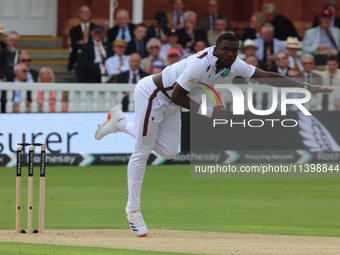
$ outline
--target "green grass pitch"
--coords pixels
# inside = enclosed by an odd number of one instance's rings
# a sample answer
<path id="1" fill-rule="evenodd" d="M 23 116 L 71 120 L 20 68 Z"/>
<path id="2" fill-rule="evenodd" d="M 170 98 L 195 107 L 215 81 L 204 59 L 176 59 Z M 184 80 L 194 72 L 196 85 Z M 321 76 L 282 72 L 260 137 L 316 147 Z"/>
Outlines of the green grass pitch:
<path id="1" fill-rule="evenodd" d="M 330 236 L 340 236 L 340 179 L 194 179 L 190 178 L 189 165 L 178 165 L 174 166 L 148 166 L 142 192 L 142 212 L 148 228 L 230 232 Z M 126 166 L 109 166 L 69 167 L 62 166 L 58 167 L 46 167 L 46 190 L 45 229 L 127 229 L 128 225 L 124 210 L 127 198 L 126 175 Z M 15 229 L 15 168 L 0 168 L 0 229 Z M 40 168 L 36 167 L 34 181 L 34 228 L 38 228 L 39 178 L 38 173 Z M 22 226 L 26 226 L 27 186 L 27 167 L 24 167 L 22 181 Z"/>

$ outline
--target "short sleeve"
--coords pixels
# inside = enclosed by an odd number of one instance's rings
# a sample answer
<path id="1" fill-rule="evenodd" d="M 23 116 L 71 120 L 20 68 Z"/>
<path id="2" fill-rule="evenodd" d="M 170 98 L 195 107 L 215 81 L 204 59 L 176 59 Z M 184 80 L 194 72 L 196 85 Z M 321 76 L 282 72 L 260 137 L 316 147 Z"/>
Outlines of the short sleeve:
<path id="1" fill-rule="evenodd" d="M 176 82 L 183 88 L 188 91 L 191 91 L 194 86 L 196 81 L 200 81 L 202 76 L 203 71 L 202 69 L 203 63 L 202 63 L 199 61 L 190 61 L 187 66 L 180 75 L 177 79 Z M 198 64 L 200 63 L 201 65 Z"/>
<path id="2" fill-rule="evenodd" d="M 235 61 L 234 65 L 231 67 L 235 69 L 232 71 L 237 75 L 235 76 L 240 76 L 246 78 L 251 78 L 253 75 L 256 69 L 256 67 L 249 65 L 244 61 L 238 58 Z"/>

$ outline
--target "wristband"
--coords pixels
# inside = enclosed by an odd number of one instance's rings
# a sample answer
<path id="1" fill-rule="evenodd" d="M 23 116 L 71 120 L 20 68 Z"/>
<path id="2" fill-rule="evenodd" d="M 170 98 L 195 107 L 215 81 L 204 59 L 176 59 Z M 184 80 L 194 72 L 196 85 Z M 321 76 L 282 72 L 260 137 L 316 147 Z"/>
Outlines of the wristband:
<path id="1" fill-rule="evenodd" d="M 203 115 L 202 110 L 202 106 L 201 104 L 197 112 L 197 113 L 207 117 L 210 118 L 212 117 L 213 112 L 213 108 L 208 106 L 206 107 L 206 111 Z"/>

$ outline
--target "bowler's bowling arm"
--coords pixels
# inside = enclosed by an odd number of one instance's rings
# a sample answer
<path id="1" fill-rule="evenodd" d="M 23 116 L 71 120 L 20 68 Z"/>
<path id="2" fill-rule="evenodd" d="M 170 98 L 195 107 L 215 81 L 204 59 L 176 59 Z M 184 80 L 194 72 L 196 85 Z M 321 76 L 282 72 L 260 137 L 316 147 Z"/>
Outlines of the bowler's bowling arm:
<path id="1" fill-rule="evenodd" d="M 305 88 L 306 85 L 300 82 L 286 76 L 284 76 L 278 73 L 264 71 L 258 68 L 256 68 L 254 73 L 252 77 L 250 78 L 254 78 L 261 84 L 266 84 L 277 87 L 294 87 Z M 310 86 L 308 85 L 306 89 L 307 89 L 312 93 L 330 93 L 334 91 L 331 89 L 319 87 Z"/>

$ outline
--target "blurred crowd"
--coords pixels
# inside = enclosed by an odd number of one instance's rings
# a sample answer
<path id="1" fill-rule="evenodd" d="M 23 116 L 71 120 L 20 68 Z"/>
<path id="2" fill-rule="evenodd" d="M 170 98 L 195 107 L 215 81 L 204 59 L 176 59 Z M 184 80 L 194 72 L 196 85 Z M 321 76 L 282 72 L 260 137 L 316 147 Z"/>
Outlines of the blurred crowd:
<path id="1" fill-rule="evenodd" d="M 183 0 L 172 0 L 172 11 L 168 12 L 162 11 L 155 13 L 153 24 L 148 26 L 142 23 L 133 25 L 130 21 L 130 13 L 124 9 L 118 9 L 115 14 L 115 26 L 109 29 L 91 22 L 91 10 L 89 6 L 84 5 L 80 7 L 79 14 L 80 24 L 70 29 L 70 45 L 71 49 L 69 58 L 68 71 L 75 70 L 77 83 L 127 83 L 134 84 L 147 75 L 161 72 L 165 67 L 174 63 L 209 46 L 213 46 L 218 36 L 223 33 L 234 33 L 231 21 L 219 13 L 220 7 L 217 0 L 207 0 L 207 14 L 200 17 L 192 10 L 187 10 Z M 249 26 L 244 29 L 240 44 L 239 56 L 249 64 L 256 66 L 264 70 L 276 72 L 311 84 L 340 85 L 340 78 L 338 50 L 340 46 L 340 19 L 335 14 L 338 9 L 337 0 L 326 0 L 324 7 L 311 24 L 311 28 L 306 30 L 302 40 L 293 24 L 287 17 L 279 13 L 275 5 L 271 3 L 263 4 L 261 12 L 255 13 L 250 17 Z M 20 37 L 17 32 L 12 31 L 7 34 L 6 43 L 2 39 L 2 35 L 6 32 L 0 24 L 0 79 L 15 82 L 54 82 L 54 74 L 50 67 L 44 67 L 39 70 L 30 69 L 31 57 L 29 53 L 18 49 Z M 55 112 L 55 92 L 51 91 L 49 95 L 48 112 Z M 38 110 L 42 111 L 48 107 L 44 103 L 44 92 L 38 92 Z M 17 112 L 21 97 L 19 91 L 15 91 L 13 98 L 13 109 Z M 123 110 L 128 111 L 129 93 L 124 93 L 122 102 Z M 6 112 L 5 105 L 6 91 L 1 91 L 1 112 Z M 67 111 L 67 94 L 62 100 L 62 111 Z M 31 95 L 28 91 L 26 106 L 28 112 L 31 102 Z M 334 105 L 336 109 L 340 109 L 340 101 L 335 100 Z M 243 79 L 241 83 L 250 83 L 251 81 Z"/>

